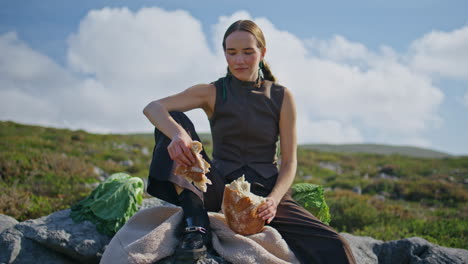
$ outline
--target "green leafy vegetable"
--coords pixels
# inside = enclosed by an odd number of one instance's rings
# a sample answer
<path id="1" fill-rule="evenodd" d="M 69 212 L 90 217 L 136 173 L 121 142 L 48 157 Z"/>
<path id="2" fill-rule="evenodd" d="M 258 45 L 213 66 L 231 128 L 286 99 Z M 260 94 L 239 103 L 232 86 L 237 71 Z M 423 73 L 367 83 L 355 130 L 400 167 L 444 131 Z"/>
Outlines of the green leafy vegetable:
<path id="1" fill-rule="evenodd" d="M 329 208 L 325 200 L 324 195 L 324 191 L 322 186 L 306 183 L 299 183 L 292 186 L 293 193 L 292 197 L 302 206 L 323 222 L 329 224 L 331 220 L 331 217 L 329 212 Z"/>
<path id="2" fill-rule="evenodd" d="M 71 207 L 71 211 L 70 215 L 75 222 L 80 222 L 86 220 L 93 222 L 97 227 L 98 231 L 104 234 L 113 235 L 136 213 L 143 200 L 144 183 L 139 177 L 132 177 L 125 173 L 115 173 L 108 178 L 92 191 L 90 195 Z"/>

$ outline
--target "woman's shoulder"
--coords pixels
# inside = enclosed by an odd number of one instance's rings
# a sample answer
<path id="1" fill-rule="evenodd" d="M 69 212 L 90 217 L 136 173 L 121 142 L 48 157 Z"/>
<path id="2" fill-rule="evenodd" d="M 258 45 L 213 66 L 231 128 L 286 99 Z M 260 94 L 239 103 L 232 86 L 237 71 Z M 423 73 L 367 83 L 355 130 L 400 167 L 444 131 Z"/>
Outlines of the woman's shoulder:
<path id="1" fill-rule="evenodd" d="M 212 82 L 210 84 L 216 87 L 220 87 L 226 79 L 226 78 L 227 77 L 223 76 Z"/>
<path id="2" fill-rule="evenodd" d="M 209 92 L 214 91 L 212 90 L 216 88 L 215 87 L 213 83 L 199 83 L 201 84 L 196 84 L 188 88 L 187 90 L 194 92 L 201 92 L 201 93 L 205 92 Z"/>
<path id="3" fill-rule="evenodd" d="M 270 83 L 270 86 L 275 89 L 282 90 L 287 90 L 287 87 L 275 81 L 275 82 L 269 80 L 265 80 L 265 81 L 267 84 Z"/>
<path id="4" fill-rule="evenodd" d="M 276 82 L 269 81 L 265 81 L 266 85 L 270 87 L 270 98 L 275 101 L 276 101 L 280 108 L 282 108 L 282 105 L 287 104 L 293 103 L 294 102 L 294 98 L 292 93 L 290 89 L 289 89 L 285 86 Z"/>
<path id="5" fill-rule="evenodd" d="M 271 82 L 271 89 L 276 92 L 281 92 L 279 93 L 286 95 L 284 96 L 291 97 L 292 95 L 292 94 L 291 90 L 287 87 L 277 82 L 267 81 L 270 82 Z"/>
<path id="6" fill-rule="evenodd" d="M 289 93 L 289 89 L 285 86 L 277 82 L 274 82 L 269 80 L 265 80 L 265 86 L 266 86 L 268 90 L 270 90 L 272 94 L 277 94 L 282 98 L 285 93 Z"/>

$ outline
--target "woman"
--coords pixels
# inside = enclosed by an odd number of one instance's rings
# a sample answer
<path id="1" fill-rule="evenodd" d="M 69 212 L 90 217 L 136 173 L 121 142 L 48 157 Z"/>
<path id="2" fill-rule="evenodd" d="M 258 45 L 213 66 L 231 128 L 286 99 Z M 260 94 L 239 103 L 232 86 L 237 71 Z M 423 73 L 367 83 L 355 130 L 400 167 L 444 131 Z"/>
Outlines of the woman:
<path id="1" fill-rule="evenodd" d="M 210 244 L 210 235 L 207 211 L 219 211 L 222 199 L 224 185 L 243 175 L 252 185 L 252 193 L 266 197 L 267 202 L 258 209 L 259 217 L 278 230 L 298 258 L 303 263 L 355 263 L 351 251 L 346 242 L 333 230 L 296 203 L 291 197 L 290 190 L 296 171 L 296 116 L 294 100 L 290 91 L 277 83 L 264 59 L 266 51 L 265 39 L 261 30 L 255 23 L 249 20 L 239 20 L 228 28 L 223 39 L 223 47 L 228 67 L 228 74 L 214 83 L 196 85 L 178 94 L 152 102 L 144 108 L 144 113 L 155 126 L 156 144 L 150 169 L 148 192 L 152 195 L 183 207 L 186 227 L 182 241 L 177 250 L 181 252 L 203 253 Z M 191 122 L 182 112 L 201 107 L 210 121 L 213 140 L 213 153 L 212 170 L 207 176 L 214 183 L 208 187 L 207 193 L 203 193 L 185 180 L 171 173 L 176 163 L 189 167 L 195 160 L 190 150 L 191 140 L 199 140 Z M 281 139 L 281 166 L 278 172 L 275 158 L 278 135 Z M 209 160 L 203 151 L 204 159 Z"/>

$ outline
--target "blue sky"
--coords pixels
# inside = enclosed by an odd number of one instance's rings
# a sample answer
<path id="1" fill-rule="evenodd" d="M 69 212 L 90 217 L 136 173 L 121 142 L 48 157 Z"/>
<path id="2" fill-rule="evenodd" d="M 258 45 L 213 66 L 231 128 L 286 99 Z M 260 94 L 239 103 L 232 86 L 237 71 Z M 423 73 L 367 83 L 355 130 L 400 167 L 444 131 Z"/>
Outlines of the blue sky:
<path id="1" fill-rule="evenodd" d="M 295 94 L 298 107 L 298 134 L 300 143 L 361 143 L 365 142 L 422 146 L 454 154 L 468 154 L 468 85 L 468 5 L 466 1 L 284 1 L 276 3 L 269 1 L 73 1 L 65 0 L 22 1 L 0 0 L 0 119 L 99 132 L 151 132 L 151 126 L 141 113 L 141 109 L 150 101 L 182 90 L 196 83 L 213 81 L 223 74 L 225 63 L 220 48 L 220 36 L 230 23 L 241 18 L 253 19 L 263 29 L 267 39 L 267 60 L 282 83 Z M 208 131 L 208 125 L 201 112 L 191 111 L 191 115 L 200 131 Z"/>

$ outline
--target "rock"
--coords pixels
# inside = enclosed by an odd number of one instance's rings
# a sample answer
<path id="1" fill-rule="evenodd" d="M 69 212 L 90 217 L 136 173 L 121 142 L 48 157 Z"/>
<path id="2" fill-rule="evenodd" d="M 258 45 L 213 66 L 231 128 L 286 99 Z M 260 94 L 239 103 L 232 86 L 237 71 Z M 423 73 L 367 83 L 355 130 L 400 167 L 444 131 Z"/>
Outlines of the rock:
<path id="1" fill-rule="evenodd" d="M 338 174 L 342 174 L 343 172 L 343 171 L 340 165 L 330 162 L 319 162 L 319 167 L 333 171 L 337 173 Z"/>
<path id="2" fill-rule="evenodd" d="M 39 263 L 62 264 L 72 264 L 77 262 L 72 260 L 61 254 L 41 245 L 34 241 L 23 236 L 24 235 L 13 227 L 4 231 L 0 236 L 0 263 L 8 263 L 35 264 Z"/>
<path id="3" fill-rule="evenodd" d="M 445 248 L 431 243 L 419 237 L 413 237 L 384 243 L 380 246 L 379 255 L 379 263 L 385 264 L 402 263 L 417 264 L 415 263 L 436 264 L 446 263 L 449 264 L 462 264 L 468 261 L 468 250 Z"/>
<path id="4" fill-rule="evenodd" d="M 157 198 L 147 198 L 149 199 L 144 199 L 141 206 L 140 205 L 140 210 L 149 208 L 159 206 L 169 206 L 176 207 L 176 205 L 167 202 L 159 199 Z"/>
<path id="5" fill-rule="evenodd" d="M 146 147 L 142 147 L 141 150 L 142 154 L 146 156 L 148 156 L 150 154 L 148 148 Z"/>
<path id="6" fill-rule="evenodd" d="M 382 179 L 396 180 L 394 181 L 399 180 L 399 178 L 390 174 L 389 174 L 382 172 L 381 173 L 380 172 L 378 176 L 381 180 Z"/>
<path id="7" fill-rule="evenodd" d="M 415 264 L 464 264 L 468 257 L 468 250 L 442 247 L 431 243 L 421 238 L 417 237 L 385 242 L 368 237 L 363 237 L 355 236 L 345 233 L 340 233 L 348 242 L 358 263 L 367 264 L 392 264 L 396 263 Z"/>
<path id="8" fill-rule="evenodd" d="M 0 215 L 1 226 L 6 228 L 0 234 L 0 263 L 45 263 L 60 264 L 83 263 L 98 263 L 111 237 L 99 233 L 91 222 L 87 221 L 76 223 L 69 217 L 70 208 L 36 219 L 18 223 L 10 217 Z M 463 249 L 453 249 L 439 246 L 417 237 L 385 242 L 368 237 L 355 236 L 345 233 L 340 234 L 348 241 L 358 264 L 374 264 L 378 263 L 387 264 L 394 263 L 417 264 L 442 264 L 446 263 L 455 264 L 465 263 L 468 258 L 468 251 Z M 157 206 L 176 206 L 156 198 L 144 199 L 141 209 Z M 227 262 L 218 256 L 209 254 L 207 258 L 201 259 L 197 264 L 226 264 Z M 158 262 L 162 264 L 174 263 L 174 257 L 169 257 Z"/>
<path id="9" fill-rule="evenodd" d="M 38 219 L 25 221 L 18 224 L 13 227 L 22 234 L 22 239 L 27 239 L 45 248 L 53 250 L 55 254 L 59 253 L 66 256 L 70 259 L 84 263 L 98 263 L 106 246 L 110 241 L 111 237 L 100 234 L 92 223 L 88 221 L 84 221 L 80 223 L 76 223 L 69 217 L 70 209 L 66 209 Z M 15 247 L 12 247 L 10 255 L 14 255 Z M 5 239 L 5 234 L 2 232 L 0 239 Z M 21 253 L 26 250 L 21 246 Z"/>
<path id="10" fill-rule="evenodd" d="M 126 151 L 129 152 L 133 150 L 133 147 L 125 143 L 121 143 L 113 142 L 112 144 L 113 148 L 117 149 L 121 149 Z"/>
<path id="11" fill-rule="evenodd" d="M 372 198 L 372 200 L 380 201 L 381 202 L 385 202 L 386 198 L 384 195 L 374 195 Z"/>
<path id="12" fill-rule="evenodd" d="M 0 220 L 6 231 L 0 234 L 0 263 L 40 263 L 37 259 L 47 259 L 47 263 L 98 263 L 107 245 L 110 241 L 111 237 L 99 233 L 91 222 L 87 221 L 76 223 L 69 217 L 70 209 L 66 209 L 34 220 L 29 220 L 19 223 L 14 218 L 0 214 Z M 158 206 L 176 206 L 156 198 L 144 199 L 140 209 L 142 209 Z"/>
<path id="13" fill-rule="evenodd" d="M 361 195 L 362 193 L 361 185 L 360 187 L 359 185 L 352 188 L 354 189 L 352 190 L 353 192 L 358 194 Z"/>
<path id="14" fill-rule="evenodd" d="M 98 187 L 100 183 L 98 182 L 94 183 L 85 183 L 82 185 L 86 188 L 93 190 Z"/>
<path id="15" fill-rule="evenodd" d="M 7 229 L 17 224 L 18 222 L 16 219 L 7 215 L 0 214 L 0 233 L 6 229 Z"/>
<path id="16" fill-rule="evenodd" d="M 93 172 L 97 175 L 100 181 L 103 181 L 109 177 L 109 174 L 107 173 L 102 169 L 96 166 L 93 167 Z"/>
<path id="17" fill-rule="evenodd" d="M 134 162 L 131 160 L 123 160 L 125 161 L 120 161 L 119 164 L 125 167 L 130 167 L 134 165 Z"/>
<path id="18" fill-rule="evenodd" d="M 346 233 L 340 233 L 341 236 L 343 236 L 350 246 L 357 263 L 362 264 L 374 264 L 378 263 L 378 257 L 373 250 L 375 246 L 380 244 L 384 242 L 370 237 L 366 237 L 354 236 L 350 234 Z"/>

